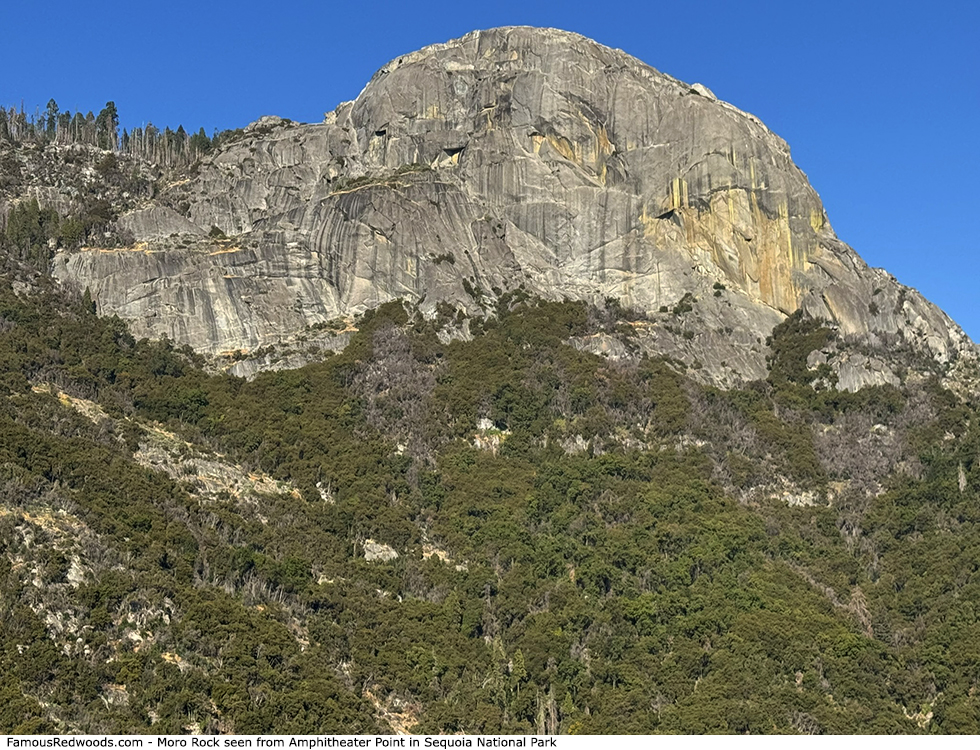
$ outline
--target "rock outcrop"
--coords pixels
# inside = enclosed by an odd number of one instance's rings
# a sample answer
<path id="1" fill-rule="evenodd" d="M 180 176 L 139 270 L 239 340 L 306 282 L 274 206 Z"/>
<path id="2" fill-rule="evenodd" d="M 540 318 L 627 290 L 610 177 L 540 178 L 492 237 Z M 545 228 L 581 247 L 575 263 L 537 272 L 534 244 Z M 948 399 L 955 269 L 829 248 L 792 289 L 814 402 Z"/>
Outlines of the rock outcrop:
<path id="1" fill-rule="evenodd" d="M 975 351 L 967 336 L 937 308 L 881 270 L 872 269 L 835 236 L 818 196 L 792 161 L 788 145 L 751 115 L 717 99 L 705 86 L 684 84 L 620 52 L 568 32 L 519 27 L 478 32 L 398 58 L 379 70 L 355 101 L 342 104 L 320 124 L 297 125 L 271 117 L 251 125 L 240 139 L 205 159 L 193 179 L 171 186 L 156 203 L 124 216 L 121 223 L 138 241 L 134 249 L 61 254 L 56 271 L 63 281 L 92 291 L 101 312 L 130 319 L 137 334 L 169 338 L 208 353 L 261 348 L 297 331 L 403 297 L 430 313 L 443 301 L 478 316 L 501 292 L 522 286 L 544 297 L 602 301 L 609 297 L 648 315 L 636 333 L 640 349 L 664 353 L 695 366 L 702 377 L 722 385 L 765 375 L 766 335 L 797 308 L 835 324 L 843 338 L 886 350 L 896 345 L 944 364 Z M 887 382 L 895 376 L 881 358 L 864 381 L 849 370 L 849 383 Z"/>

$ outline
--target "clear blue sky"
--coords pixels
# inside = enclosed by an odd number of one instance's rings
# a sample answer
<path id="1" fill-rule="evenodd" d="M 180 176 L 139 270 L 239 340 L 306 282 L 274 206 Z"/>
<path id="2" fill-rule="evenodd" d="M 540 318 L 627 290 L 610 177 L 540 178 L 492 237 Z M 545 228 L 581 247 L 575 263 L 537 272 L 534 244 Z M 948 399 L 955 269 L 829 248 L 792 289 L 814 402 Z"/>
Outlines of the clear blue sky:
<path id="1" fill-rule="evenodd" d="M 242 126 L 266 113 L 315 122 L 341 101 L 354 98 L 376 69 L 400 54 L 480 28 L 520 24 L 564 28 L 624 50 L 683 81 L 704 83 L 720 97 L 756 115 L 791 144 L 795 158 L 823 199 L 833 226 L 871 265 L 882 266 L 944 308 L 975 339 L 980 340 L 980 314 L 974 308 L 980 276 L 980 248 L 974 223 L 980 219 L 980 13 L 975 2 L 936 0 L 928 2 L 777 2 L 701 0 L 695 3 L 599 1 L 422 2 L 375 0 L 358 2 L 175 0 L 159 3 L 48 0 L 44 3 L 4 1 L 0 5 L 0 37 L 3 43 L 0 103 L 43 107 L 52 96 L 63 109 L 97 112 L 110 99 L 116 102 L 125 128 L 151 121 L 159 127 L 221 129 Z"/>

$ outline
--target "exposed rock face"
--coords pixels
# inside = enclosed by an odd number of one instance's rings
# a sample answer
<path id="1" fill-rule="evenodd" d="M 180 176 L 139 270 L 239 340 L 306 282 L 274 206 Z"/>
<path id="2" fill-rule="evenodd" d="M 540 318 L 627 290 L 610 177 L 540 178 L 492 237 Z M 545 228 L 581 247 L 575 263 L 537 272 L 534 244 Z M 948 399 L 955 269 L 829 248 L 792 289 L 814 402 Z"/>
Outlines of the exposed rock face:
<path id="1" fill-rule="evenodd" d="M 398 58 L 377 72 L 355 102 L 342 104 L 320 124 L 298 126 L 270 117 L 252 125 L 243 138 L 205 160 L 195 178 L 164 193 L 163 202 L 189 205 L 189 219 L 159 205 L 129 214 L 121 222 L 142 242 L 137 251 L 81 252 L 60 257 L 60 278 L 92 291 L 102 312 L 129 318 L 139 334 L 168 337 L 207 352 L 257 348 L 303 328 L 400 298 L 421 303 L 424 312 L 446 300 L 475 314 L 499 293 L 520 286 L 545 297 L 601 300 L 610 297 L 650 314 L 650 323 L 637 329 L 639 346 L 697 364 L 704 378 L 723 384 L 765 375 L 765 338 L 774 325 L 798 308 L 836 324 L 841 334 L 874 345 L 895 341 L 942 363 L 974 351 L 972 343 L 944 313 L 882 271 L 870 268 L 834 235 L 818 197 L 791 159 L 788 145 L 754 117 L 716 99 L 705 86 L 684 84 L 622 53 L 567 32 L 519 27 L 478 32 Z M 237 241 L 216 245 L 203 239 L 214 226 Z M 687 293 L 691 309 L 679 324 L 673 310 Z"/>
<path id="2" fill-rule="evenodd" d="M 126 213 L 118 222 L 121 228 L 130 232 L 136 237 L 142 240 L 156 240 L 169 237 L 176 234 L 199 234 L 199 228 L 192 222 L 166 206 L 151 206 Z"/>
<path id="3" fill-rule="evenodd" d="M 368 539 L 363 542 L 364 557 L 367 561 L 372 562 L 380 561 L 385 562 L 396 559 L 400 556 L 391 546 Z"/>

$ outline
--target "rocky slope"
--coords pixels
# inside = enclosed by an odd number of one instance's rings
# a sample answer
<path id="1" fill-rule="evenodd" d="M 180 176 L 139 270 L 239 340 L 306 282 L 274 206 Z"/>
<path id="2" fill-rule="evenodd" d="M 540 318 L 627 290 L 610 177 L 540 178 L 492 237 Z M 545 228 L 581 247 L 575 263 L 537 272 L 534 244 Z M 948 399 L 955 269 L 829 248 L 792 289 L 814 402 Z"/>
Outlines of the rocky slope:
<path id="1" fill-rule="evenodd" d="M 91 291 L 102 314 L 120 314 L 140 336 L 167 337 L 211 354 L 262 348 L 305 329 L 403 297 L 431 315 L 442 301 L 480 316 L 502 292 L 522 287 L 545 298 L 611 299 L 645 314 L 634 327 L 640 350 L 667 354 L 694 367 L 701 378 L 722 385 L 765 376 L 766 338 L 774 325 L 798 309 L 836 324 L 841 340 L 860 346 L 822 354 L 847 388 L 895 380 L 911 353 L 942 364 L 976 356 L 973 343 L 943 312 L 882 270 L 871 269 L 835 235 L 817 195 L 791 159 L 788 145 L 753 116 L 717 99 L 705 86 L 684 84 L 619 51 L 563 31 L 517 27 L 481 31 L 401 57 L 379 70 L 355 101 L 342 104 L 319 124 L 301 126 L 268 117 L 249 127 L 242 138 L 203 160 L 195 174 L 119 220 L 138 240 L 132 248 L 58 254 L 55 273 L 65 282 Z M 619 352 L 617 341 L 576 341 L 597 351 Z"/>

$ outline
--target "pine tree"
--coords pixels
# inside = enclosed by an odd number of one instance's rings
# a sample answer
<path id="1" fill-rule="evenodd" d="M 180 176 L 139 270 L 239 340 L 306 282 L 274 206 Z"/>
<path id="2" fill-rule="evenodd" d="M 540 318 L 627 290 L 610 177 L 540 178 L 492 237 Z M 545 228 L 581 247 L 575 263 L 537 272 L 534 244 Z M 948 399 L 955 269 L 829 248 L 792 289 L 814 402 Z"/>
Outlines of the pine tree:
<path id="1" fill-rule="evenodd" d="M 95 123 L 96 139 L 96 143 L 100 148 L 111 149 L 117 149 L 119 119 L 117 110 L 113 101 L 108 101 L 97 117 Z"/>
<path id="2" fill-rule="evenodd" d="M 55 139 L 59 123 L 59 108 L 55 100 L 52 97 L 47 104 L 44 119 L 47 138 L 52 141 Z"/>

